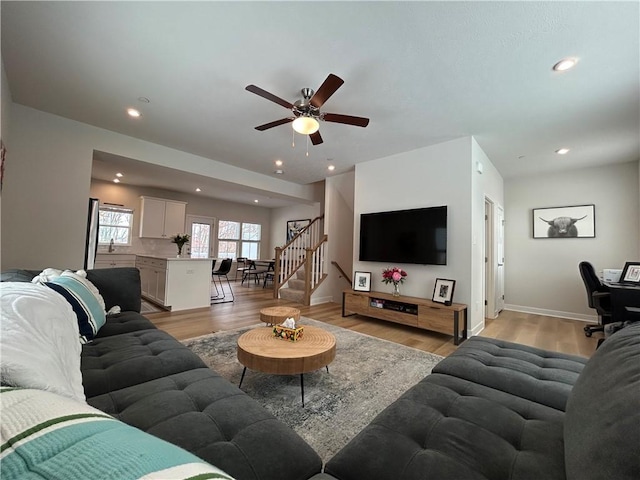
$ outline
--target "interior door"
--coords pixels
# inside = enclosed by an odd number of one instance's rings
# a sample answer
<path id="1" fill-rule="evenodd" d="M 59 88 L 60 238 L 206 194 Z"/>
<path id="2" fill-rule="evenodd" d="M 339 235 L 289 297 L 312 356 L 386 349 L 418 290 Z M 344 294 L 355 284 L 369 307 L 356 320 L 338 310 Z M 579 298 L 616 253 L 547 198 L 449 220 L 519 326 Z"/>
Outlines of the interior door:
<path id="1" fill-rule="evenodd" d="M 504 296 L 504 266 L 505 262 L 504 251 L 504 231 L 505 227 L 504 212 L 502 208 L 496 205 L 495 211 L 496 215 L 496 248 L 497 252 L 496 257 L 497 264 L 495 284 L 495 308 L 497 313 L 503 310 L 505 305 Z"/>
<path id="2" fill-rule="evenodd" d="M 187 215 L 187 226 L 191 236 L 190 242 L 187 244 L 188 252 L 192 258 L 214 258 L 214 253 L 213 236 L 215 219 L 210 217 L 202 217 Z"/>

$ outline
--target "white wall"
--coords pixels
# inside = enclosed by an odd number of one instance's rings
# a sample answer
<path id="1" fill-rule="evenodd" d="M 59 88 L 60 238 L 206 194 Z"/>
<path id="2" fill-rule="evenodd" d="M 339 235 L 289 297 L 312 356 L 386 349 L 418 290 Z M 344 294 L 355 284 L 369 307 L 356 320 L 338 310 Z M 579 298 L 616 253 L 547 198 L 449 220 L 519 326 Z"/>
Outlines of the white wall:
<path id="1" fill-rule="evenodd" d="M 10 148 L 11 142 L 9 138 L 10 134 L 10 125 L 9 127 L 11 105 L 12 105 L 11 95 L 4 67 L 3 61 L 0 58 L 0 137 L 6 148 Z M 2 192 L 0 189 L 0 217 L 1 219 Z M 1 244 L 1 232 L 0 234 L 0 246 Z M 1 231 L 1 221 L 0 223 L 0 233 Z"/>
<path id="2" fill-rule="evenodd" d="M 401 288 L 401 294 L 431 299 L 436 278 L 456 279 L 456 284 L 453 302 L 469 304 L 471 299 L 471 203 L 470 199 L 471 179 L 471 142 L 469 137 L 433 146 L 358 164 L 355 170 L 354 223 L 354 270 L 372 272 L 372 291 L 391 291 L 391 287 L 381 282 L 382 271 L 388 267 L 399 266 L 407 272 L 408 276 Z M 359 262 L 359 241 L 360 215 L 366 213 L 435 206 L 448 205 L 448 239 L 447 266 L 404 264 L 394 265 L 375 262 Z"/>
<path id="3" fill-rule="evenodd" d="M 1 97 L 0 102 L 0 137 L 5 145 L 8 145 L 9 129 L 9 123 L 12 101 L 8 81 L 4 67 L 3 61 L 0 58 L 0 72 L 1 76 L 0 93 Z"/>
<path id="4" fill-rule="evenodd" d="M 317 203 L 313 205 L 301 205 L 271 209 L 271 248 L 272 252 L 278 246 L 283 247 L 286 243 L 286 231 L 287 221 L 292 220 L 303 220 L 305 219 L 312 220 L 321 215 L 321 204 Z"/>
<path id="5" fill-rule="evenodd" d="M 326 178 L 325 201 L 325 232 L 328 236 L 325 271 L 328 275 L 325 281 L 317 290 L 312 301 L 333 301 L 337 303 L 342 303 L 342 292 L 350 287 L 353 273 L 353 250 L 354 200 L 355 172 L 349 172 L 344 174 Z M 350 280 L 345 279 L 331 262 L 336 261 L 350 278 Z"/>
<path id="6" fill-rule="evenodd" d="M 638 162 L 560 172 L 532 177 L 508 180 L 505 184 L 506 285 L 505 290 L 507 308 L 522 311 L 587 320 L 595 320 L 594 311 L 588 308 L 585 289 L 578 270 L 579 261 L 590 260 L 598 273 L 604 268 L 621 268 L 627 260 L 638 260 L 640 219 L 639 202 Z M 548 239 L 532 239 L 532 208 L 569 206 L 595 204 L 596 238 Z"/>
<path id="7" fill-rule="evenodd" d="M 119 204 L 134 210 L 133 238 L 131 247 L 116 247 L 116 252 L 161 255 L 174 255 L 177 247 L 167 239 L 159 239 L 139 238 L 140 212 L 140 195 L 187 202 L 186 211 L 187 215 L 211 217 L 220 220 L 230 220 L 260 224 L 262 228 L 261 257 L 271 258 L 274 250 L 270 248 L 271 226 L 271 213 L 270 209 L 220 200 L 196 195 L 145 187 L 131 186 L 96 180 L 92 180 L 90 192 L 92 197 L 100 199 L 101 203 L 112 203 Z M 104 251 L 108 247 L 99 247 L 99 251 Z M 212 235 L 217 239 L 217 232 L 213 231 Z"/>
<path id="8" fill-rule="evenodd" d="M 94 149 L 174 168 L 178 166 L 183 170 L 270 191 L 306 201 L 313 201 L 317 187 L 295 184 L 245 170 L 233 166 L 133 138 L 22 106 L 14 103 L 11 108 L 11 151 L 6 170 L 7 178 L 3 192 L 3 207 L 2 226 L 3 236 L 1 268 L 39 268 L 43 266 L 64 266 L 70 268 L 79 268 L 83 266 L 87 211 L 93 153 Z"/>

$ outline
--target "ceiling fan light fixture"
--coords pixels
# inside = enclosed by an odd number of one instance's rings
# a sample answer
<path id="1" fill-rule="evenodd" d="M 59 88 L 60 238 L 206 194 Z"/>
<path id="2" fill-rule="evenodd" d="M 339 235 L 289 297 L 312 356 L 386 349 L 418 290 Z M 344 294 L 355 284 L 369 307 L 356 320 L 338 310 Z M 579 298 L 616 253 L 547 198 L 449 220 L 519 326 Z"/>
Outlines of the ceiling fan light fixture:
<path id="1" fill-rule="evenodd" d="M 295 131 L 300 134 L 306 135 L 310 135 L 317 132 L 319 129 L 319 122 L 315 118 L 308 116 L 300 116 L 293 121 L 292 126 Z"/>

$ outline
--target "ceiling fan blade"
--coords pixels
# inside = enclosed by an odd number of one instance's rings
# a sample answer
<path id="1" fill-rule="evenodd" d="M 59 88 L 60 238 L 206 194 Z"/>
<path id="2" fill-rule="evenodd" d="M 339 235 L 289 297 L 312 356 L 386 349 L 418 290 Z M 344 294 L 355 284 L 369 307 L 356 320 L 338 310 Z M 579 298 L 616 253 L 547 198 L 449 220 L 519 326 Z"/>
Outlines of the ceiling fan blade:
<path id="1" fill-rule="evenodd" d="M 314 133 L 309 135 L 310 138 L 313 145 L 317 145 L 323 143 L 323 140 L 320 134 L 319 130 Z"/>
<path id="2" fill-rule="evenodd" d="M 339 123 L 357 126 L 362 127 L 366 127 L 369 122 L 368 118 L 339 114 L 329 113 L 325 113 L 322 117 L 324 121 Z"/>
<path id="3" fill-rule="evenodd" d="M 294 119 L 293 117 L 289 118 L 285 118 L 278 120 L 265 124 L 255 127 L 256 130 L 262 131 L 278 126 L 288 123 L 292 122 Z"/>
<path id="4" fill-rule="evenodd" d="M 331 97 L 344 82 L 341 78 L 333 74 L 329 74 L 323 83 L 312 97 L 310 100 L 310 102 L 314 107 L 319 108 Z"/>
<path id="5" fill-rule="evenodd" d="M 248 85 L 245 89 L 250 92 L 276 103 L 288 109 L 293 109 L 293 104 L 262 89 L 252 84 L 253 85 Z"/>

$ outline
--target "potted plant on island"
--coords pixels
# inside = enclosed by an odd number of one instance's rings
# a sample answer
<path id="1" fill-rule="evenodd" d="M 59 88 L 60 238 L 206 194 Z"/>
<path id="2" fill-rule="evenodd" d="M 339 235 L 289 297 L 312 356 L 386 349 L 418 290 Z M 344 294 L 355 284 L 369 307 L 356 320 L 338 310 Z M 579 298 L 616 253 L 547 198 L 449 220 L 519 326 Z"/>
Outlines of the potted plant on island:
<path id="1" fill-rule="evenodd" d="M 190 235 L 185 233 L 180 233 L 182 234 L 178 234 L 174 235 L 171 239 L 171 242 L 174 243 L 178 246 L 178 259 L 181 255 L 184 244 L 189 243 L 190 237 Z"/>

